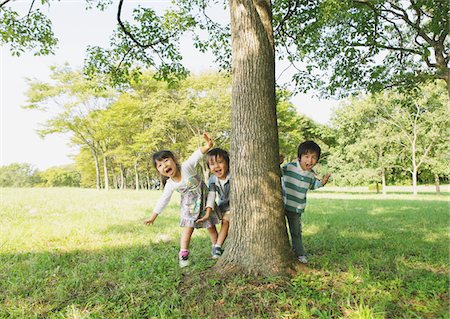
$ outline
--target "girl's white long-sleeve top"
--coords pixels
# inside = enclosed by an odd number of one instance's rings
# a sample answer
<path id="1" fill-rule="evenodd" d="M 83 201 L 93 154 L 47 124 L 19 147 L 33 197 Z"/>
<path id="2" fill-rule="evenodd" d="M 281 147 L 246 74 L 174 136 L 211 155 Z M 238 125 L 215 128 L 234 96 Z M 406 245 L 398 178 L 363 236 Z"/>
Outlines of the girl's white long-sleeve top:
<path id="1" fill-rule="evenodd" d="M 174 191 L 179 187 L 185 184 L 189 177 L 197 174 L 196 167 L 197 163 L 203 157 L 203 153 L 198 149 L 184 162 L 181 165 L 181 178 L 180 182 L 176 182 L 169 178 L 166 184 L 162 195 L 157 202 L 153 210 L 153 212 L 159 215 L 168 204 Z"/>

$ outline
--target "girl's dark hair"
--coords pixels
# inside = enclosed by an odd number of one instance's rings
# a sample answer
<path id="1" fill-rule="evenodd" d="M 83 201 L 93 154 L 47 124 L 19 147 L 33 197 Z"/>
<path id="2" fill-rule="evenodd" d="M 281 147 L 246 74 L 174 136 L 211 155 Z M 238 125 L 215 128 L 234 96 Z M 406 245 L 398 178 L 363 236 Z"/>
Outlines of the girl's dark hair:
<path id="1" fill-rule="evenodd" d="M 298 147 L 298 158 L 300 159 L 302 155 L 309 153 L 316 153 L 319 160 L 320 159 L 321 151 L 321 150 L 320 146 L 316 143 L 312 141 L 306 141 L 301 143 L 300 143 Z"/>
<path id="2" fill-rule="evenodd" d="M 163 150 L 153 154 L 152 157 L 153 166 L 157 169 L 156 165 L 157 165 L 156 161 L 161 161 L 168 158 L 172 158 L 176 164 L 178 169 L 180 169 L 180 166 L 177 161 L 176 158 L 172 152 L 168 150 Z M 168 177 L 160 175 L 161 182 L 163 186 L 164 187 L 168 179 Z"/>
<path id="3" fill-rule="evenodd" d="M 219 148 L 214 148 L 209 151 L 208 151 L 206 155 L 207 157 L 207 165 L 209 169 L 209 159 L 212 158 L 217 158 L 218 156 L 222 158 L 226 161 L 228 168 L 229 166 L 229 155 L 227 151 L 223 149 Z"/>

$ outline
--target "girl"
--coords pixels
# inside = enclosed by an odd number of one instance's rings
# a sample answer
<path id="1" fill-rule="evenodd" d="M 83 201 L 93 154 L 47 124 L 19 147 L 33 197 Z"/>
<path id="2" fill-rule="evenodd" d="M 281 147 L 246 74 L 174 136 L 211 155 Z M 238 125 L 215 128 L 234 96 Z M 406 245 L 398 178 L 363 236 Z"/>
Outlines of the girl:
<path id="1" fill-rule="evenodd" d="M 180 267 L 185 267 L 189 265 L 189 247 L 190 241 L 194 228 L 207 228 L 210 234 L 211 240 L 213 245 L 216 243 L 218 234 L 215 226 L 219 221 L 215 213 L 211 214 L 209 218 L 199 223 L 195 223 L 203 214 L 205 209 L 207 193 L 206 186 L 202 180 L 197 174 L 196 170 L 196 166 L 198 162 L 203 156 L 213 145 L 213 141 L 206 132 L 203 134 L 206 144 L 196 151 L 180 166 L 171 151 L 162 151 L 158 152 L 153 155 L 153 163 L 155 167 L 161 175 L 164 187 L 164 191 L 161 197 L 158 201 L 151 216 L 143 222 L 144 224 L 151 225 L 169 202 L 172 195 L 176 189 L 181 195 L 181 218 L 180 225 L 183 229 L 180 245 L 179 260 Z"/>

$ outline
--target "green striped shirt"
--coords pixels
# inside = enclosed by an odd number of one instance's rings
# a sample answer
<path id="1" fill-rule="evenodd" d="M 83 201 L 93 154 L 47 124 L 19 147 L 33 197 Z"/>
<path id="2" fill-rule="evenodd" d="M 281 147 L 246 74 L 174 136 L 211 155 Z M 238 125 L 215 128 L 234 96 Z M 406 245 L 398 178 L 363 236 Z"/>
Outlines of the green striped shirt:
<path id="1" fill-rule="evenodd" d="M 306 206 L 306 194 L 309 189 L 316 189 L 323 186 L 320 180 L 316 180 L 315 173 L 313 170 L 306 171 L 301 168 L 299 162 L 294 162 L 288 163 L 281 168 L 282 174 L 283 200 L 287 211 L 299 213 L 303 213 Z"/>

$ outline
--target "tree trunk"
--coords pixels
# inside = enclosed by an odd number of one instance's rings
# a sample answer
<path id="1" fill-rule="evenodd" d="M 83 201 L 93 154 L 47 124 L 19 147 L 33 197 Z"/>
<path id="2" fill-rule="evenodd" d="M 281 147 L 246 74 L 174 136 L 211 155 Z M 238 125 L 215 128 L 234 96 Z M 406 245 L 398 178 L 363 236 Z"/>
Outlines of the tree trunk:
<path id="1" fill-rule="evenodd" d="M 126 188 L 125 178 L 124 169 L 125 171 L 123 164 L 120 164 L 120 188 L 121 190 Z"/>
<path id="2" fill-rule="evenodd" d="M 90 149 L 91 149 L 93 156 L 95 164 L 96 178 L 96 189 L 100 189 L 101 185 L 100 184 L 100 170 L 99 165 L 98 156 L 95 150 L 91 147 Z"/>
<path id="3" fill-rule="evenodd" d="M 385 170 L 383 167 L 381 176 L 382 182 L 382 194 L 385 195 L 386 195 L 386 181 Z"/>
<path id="4" fill-rule="evenodd" d="M 108 174 L 107 161 L 106 156 L 103 156 L 103 161 L 104 179 L 104 188 L 107 192 L 109 189 L 109 178 Z"/>
<path id="5" fill-rule="evenodd" d="M 413 194 L 413 195 L 417 195 L 418 194 L 417 187 L 417 169 L 414 165 L 412 173 L 412 175 Z"/>
<path id="6" fill-rule="evenodd" d="M 139 190 L 139 179 L 138 168 L 138 164 L 136 160 L 134 165 L 135 179 L 135 189 L 138 190 Z"/>
<path id="7" fill-rule="evenodd" d="M 151 189 L 151 181 L 148 169 L 146 171 L 146 179 L 147 185 L 146 189 Z"/>
<path id="8" fill-rule="evenodd" d="M 439 195 L 440 193 L 440 180 L 438 175 L 436 174 L 434 174 L 435 185 L 436 193 L 437 194 Z"/>
<path id="9" fill-rule="evenodd" d="M 275 86 L 275 63 L 270 1 L 231 0 L 232 66 L 232 124 L 230 161 L 231 175 L 231 221 L 229 237 L 223 257 L 216 265 L 218 271 L 237 271 L 246 273 L 271 274 L 284 273 L 289 270 L 294 258 L 290 249 L 283 208 L 278 157 L 278 134 L 276 117 Z"/>

